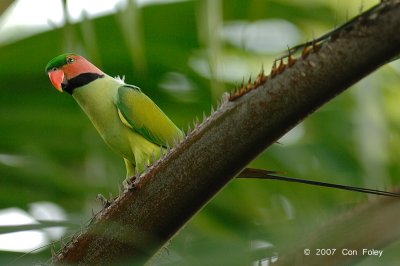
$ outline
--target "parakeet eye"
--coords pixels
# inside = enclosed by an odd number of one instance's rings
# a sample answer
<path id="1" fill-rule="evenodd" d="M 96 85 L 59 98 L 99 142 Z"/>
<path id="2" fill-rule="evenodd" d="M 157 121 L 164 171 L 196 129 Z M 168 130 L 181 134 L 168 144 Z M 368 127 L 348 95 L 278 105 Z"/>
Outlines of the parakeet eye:
<path id="1" fill-rule="evenodd" d="M 53 67 L 51 70 L 51 71 L 55 71 L 58 70 L 57 67 Z"/>
<path id="2" fill-rule="evenodd" d="M 68 57 L 67 59 L 67 63 L 70 64 L 74 62 L 75 61 L 74 58 Z"/>

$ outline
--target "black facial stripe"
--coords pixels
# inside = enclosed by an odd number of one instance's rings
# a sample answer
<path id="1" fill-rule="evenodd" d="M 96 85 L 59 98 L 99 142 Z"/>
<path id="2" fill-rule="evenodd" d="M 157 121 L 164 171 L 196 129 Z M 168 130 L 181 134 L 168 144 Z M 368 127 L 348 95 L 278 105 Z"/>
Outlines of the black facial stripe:
<path id="1" fill-rule="evenodd" d="M 69 80 L 68 80 L 66 84 L 62 83 L 62 89 L 70 94 L 72 94 L 75 89 L 83 86 L 99 78 L 103 78 L 104 76 L 103 74 L 91 73 L 83 73 Z"/>

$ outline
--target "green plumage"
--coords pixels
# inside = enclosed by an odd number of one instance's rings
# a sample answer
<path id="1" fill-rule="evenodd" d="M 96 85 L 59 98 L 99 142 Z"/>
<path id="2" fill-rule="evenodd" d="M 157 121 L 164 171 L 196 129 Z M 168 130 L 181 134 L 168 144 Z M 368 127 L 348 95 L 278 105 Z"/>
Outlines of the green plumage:
<path id="1" fill-rule="evenodd" d="M 118 99 L 116 105 L 124 119 L 122 121 L 126 120 L 126 125 L 139 133 L 149 141 L 159 145 L 165 147 L 167 142 L 171 147 L 177 138 L 182 138 L 182 133 L 173 123 L 161 110 L 158 106 L 153 103 L 151 99 L 141 92 L 139 88 L 129 85 L 119 87 L 118 92 Z"/>
<path id="2" fill-rule="evenodd" d="M 136 87 L 129 85 L 123 84 L 119 81 L 109 76 L 94 81 L 76 90 L 73 94 L 73 96 L 81 106 L 91 120 L 98 131 L 108 145 L 116 152 L 124 158 L 127 168 L 127 177 L 133 176 L 136 171 L 142 172 L 145 165 L 149 165 L 153 163 L 153 158 L 159 158 L 160 154 L 160 146 L 165 146 L 167 141 L 171 147 L 173 138 L 182 137 L 182 133 L 166 115 L 160 110 L 156 104 Z"/>
<path id="3" fill-rule="evenodd" d="M 183 134 L 175 125 L 161 110 L 158 106 L 137 87 L 125 84 L 122 80 L 106 75 L 96 68 L 92 68 L 93 65 L 82 57 L 78 58 L 71 64 L 67 64 L 66 57 L 71 55 L 67 54 L 56 57 L 45 67 L 50 76 L 53 68 L 62 69 L 64 73 L 75 72 L 80 69 L 94 69 L 100 73 L 102 77 L 86 83 L 73 91 L 72 95 L 87 115 L 103 139 L 113 150 L 124 158 L 127 170 L 127 177 L 133 176 L 135 171 L 142 172 L 145 166 L 153 163 L 153 160 L 159 158 L 162 149 L 167 145 L 172 146 L 174 142 L 177 138 L 182 138 Z M 66 69 L 63 70 L 64 65 Z"/>
<path id="4" fill-rule="evenodd" d="M 67 56 L 71 54 L 63 54 L 54 58 L 50 61 L 48 63 L 45 68 L 46 73 L 47 72 L 52 69 L 52 68 L 57 67 L 57 68 L 62 66 L 66 64 L 67 64 Z"/>

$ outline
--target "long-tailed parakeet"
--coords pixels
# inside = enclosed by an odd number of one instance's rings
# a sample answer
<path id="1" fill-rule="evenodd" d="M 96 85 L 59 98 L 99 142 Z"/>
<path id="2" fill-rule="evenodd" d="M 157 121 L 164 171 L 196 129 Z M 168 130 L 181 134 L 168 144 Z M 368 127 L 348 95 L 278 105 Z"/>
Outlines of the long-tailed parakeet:
<path id="1" fill-rule="evenodd" d="M 114 78 L 106 74 L 83 57 L 75 54 L 63 54 L 56 57 L 49 62 L 45 69 L 49 76 L 51 82 L 57 90 L 66 92 L 72 95 L 87 115 L 105 142 L 118 154 L 124 158 L 127 171 L 127 178 L 134 176 L 136 171 L 142 172 L 146 165 L 150 165 L 155 158 L 159 158 L 161 151 L 167 144 L 172 146 L 175 141 L 183 136 L 182 132 L 163 112 L 157 105 L 136 86 L 125 84 L 121 78 Z"/>

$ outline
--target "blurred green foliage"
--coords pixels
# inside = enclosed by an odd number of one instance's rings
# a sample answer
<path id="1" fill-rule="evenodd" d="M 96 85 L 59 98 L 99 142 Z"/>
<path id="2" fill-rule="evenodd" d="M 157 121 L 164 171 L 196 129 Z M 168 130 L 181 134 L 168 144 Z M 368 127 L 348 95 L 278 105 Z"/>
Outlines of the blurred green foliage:
<path id="1" fill-rule="evenodd" d="M 84 55 L 110 75 L 125 75 L 127 82 L 139 86 L 181 127 L 186 128 L 196 116 L 201 117 L 204 110 L 208 115 L 211 105 L 215 105 L 222 92 L 230 89 L 241 80 L 257 73 L 262 65 L 267 69 L 278 52 L 257 52 L 221 38 L 224 27 L 230 23 L 241 22 L 244 28 L 257 22 L 278 19 L 295 24 L 300 37 L 296 42 L 306 41 L 325 32 L 358 13 L 362 2 L 338 1 L 272 1 L 211 0 L 149 5 L 139 8 L 132 5 L 130 11 L 122 10 L 116 14 L 71 24 L 0 47 L 0 208 L 18 207 L 27 210 L 30 203 L 40 201 L 53 202 L 65 209 L 72 225 L 69 232 L 77 231 L 80 225 L 90 219 L 92 209 L 99 210 L 99 205 L 95 200 L 97 193 L 116 193 L 125 173 L 122 159 L 109 150 L 78 106 L 69 95 L 59 93 L 53 89 L 43 68 L 50 59 L 61 53 L 72 52 Z M 284 139 L 267 150 L 254 161 L 250 166 L 285 171 L 291 176 L 328 182 L 382 189 L 390 188 L 399 182 L 400 170 L 398 162 L 400 147 L 400 109 L 397 103 L 400 99 L 399 82 L 400 64 L 395 62 L 378 71 L 326 105 L 306 120 Z M 155 264 L 202 265 L 248 265 L 257 260 L 267 260 L 284 253 L 285 249 L 313 233 L 323 224 L 356 205 L 367 200 L 367 195 L 297 184 L 255 180 L 233 180 L 172 239 L 167 252 L 161 252 Z M 378 261 L 372 257 L 362 261 L 361 265 L 392 264 L 399 258 L 400 241 L 385 248 L 385 256 Z M 16 264 L 44 261 L 50 257 L 49 249 L 21 258 Z M 0 264 L 18 256 L 9 252 L 1 252 Z M 237 36 L 239 43 L 249 41 L 245 35 Z M 217 24 L 206 26 L 211 20 Z"/>

